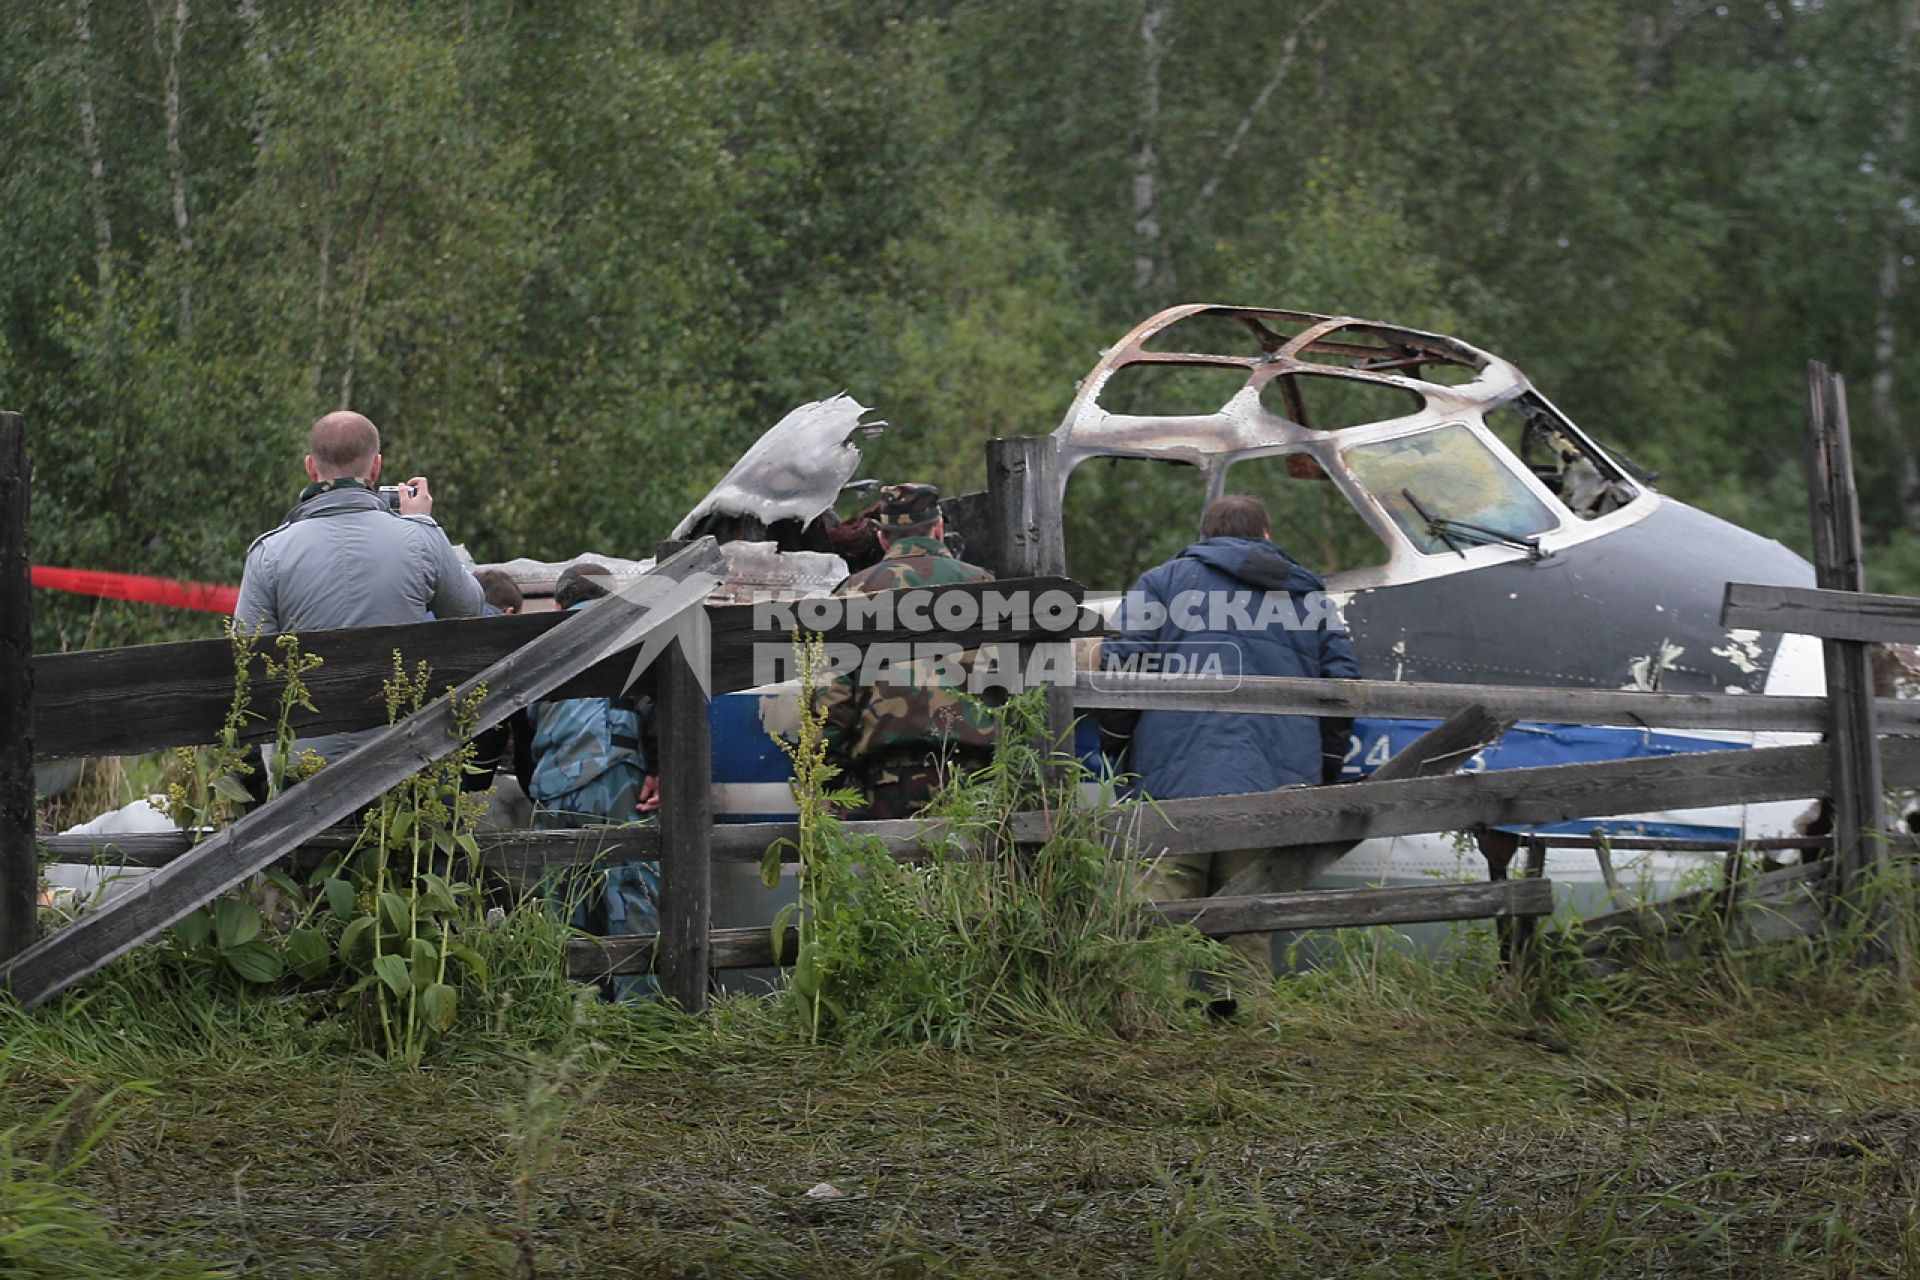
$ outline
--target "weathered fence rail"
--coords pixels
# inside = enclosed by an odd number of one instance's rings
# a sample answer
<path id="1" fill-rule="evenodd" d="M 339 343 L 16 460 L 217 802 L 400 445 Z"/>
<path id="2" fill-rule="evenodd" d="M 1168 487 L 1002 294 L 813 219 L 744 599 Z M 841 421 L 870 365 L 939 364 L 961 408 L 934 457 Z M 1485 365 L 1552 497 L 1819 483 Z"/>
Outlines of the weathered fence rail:
<path id="1" fill-rule="evenodd" d="M 1078 709 L 1178 710 L 1413 719 L 1441 718 L 1470 704 L 1513 720 L 1668 729 L 1709 729 L 1822 733 L 1828 729 L 1831 713 L 1825 697 L 1642 692 L 1537 686 L 1500 686 L 1284 677 L 1242 677 L 1231 691 L 1197 687 L 1194 678 L 1182 675 L 1077 672 L 1074 699 Z M 1888 733 L 1920 734 L 1920 702 L 1884 698 L 1874 701 L 1880 729 Z"/>
<path id="2" fill-rule="evenodd" d="M 1740 583 L 1731 583 L 1726 590 L 1721 618 L 1722 625 L 1763 631 L 1800 633 L 1840 641 L 1920 644 L 1920 599 L 1841 590 Z M 1887 699 L 1876 703 L 1876 714 L 1885 714 Z"/>
<path id="3" fill-rule="evenodd" d="M 32 725 L 37 759 L 133 753 L 217 740 L 232 701 L 235 670 L 232 645 L 223 638 L 38 656 L 33 659 Z M 426 661 L 438 686 L 459 685 L 515 654 L 566 621 L 568 614 L 549 613 L 303 633 L 301 649 L 324 660 L 306 679 L 316 710 L 294 709 L 289 723 L 305 736 L 386 725 L 383 687 L 398 651 L 409 664 Z M 719 693 L 749 688 L 760 682 L 755 660 L 789 643 L 789 633 L 776 625 L 757 627 L 755 605 L 720 605 L 706 609 L 711 640 L 710 691 Z M 631 675 L 632 654 L 621 652 L 607 656 L 550 691 L 553 697 L 609 696 L 624 691 Z M 967 647 L 990 642 L 1019 644 L 1085 633 L 1090 627 L 1074 620 L 1065 632 L 1028 618 L 1029 626 L 975 627 L 938 636 Z M 1022 591 L 1038 596 L 1057 591 L 1080 600 L 1081 587 L 1067 578 L 1042 576 L 991 584 L 961 584 L 929 590 L 929 599 Z M 831 628 L 818 632 L 827 643 L 887 644 L 929 639 L 929 635 L 897 625 Z M 256 706 L 276 706 L 282 684 L 267 677 L 256 658 L 251 691 Z M 273 734 L 271 721 L 244 726 L 242 738 L 261 742 Z"/>
<path id="4" fill-rule="evenodd" d="M 1303 845 L 1458 830 L 1478 825 L 1532 825 L 1675 808 L 1817 797 L 1827 785 L 1828 749 L 1823 743 L 1798 746 L 1729 750 L 1318 787 L 1290 788 L 1268 793 L 1169 801 L 1128 809 L 1128 826 L 1117 831 L 1145 854 L 1207 852 L 1260 846 L 1285 832 L 1284 845 Z M 533 880 L 547 870 L 604 861 L 660 858 L 670 841 L 659 827 L 612 827 L 548 832 L 491 832 L 478 835 L 483 867 Z M 187 851 L 187 836 L 177 834 L 120 836 L 52 836 L 39 841 L 48 854 L 85 861 L 100 856 L 119 866 L 164 866 Z M 714 863 L 757 863 L 774 842 L 796 838 L 799 829 L 791 823 L 721 823 L 710 827 L 709 850 Z M 876 837 L 893 857 L 912 857 L 943 835 L 939 824 L 899 821 L 846 823 L 848 834 Z M 1920 739 L 1887 739 L 1885 761 L 1890 782 L 1920 787 Z M 1011 836 L 1022 843 L 1046 839 L 1046 814 L 1016 814 Z M 317 831 L 301 845 L 318 853 L 350 844 L 350 833 Z"/>
<path id="5" fill-rule="evenodd" d="M 1238 933 L 1530 917 L 1553 912 L 1552 883 L 1538 878 L 1496 882 L 1312 891 L 1210 898 L 1151 904 L 1151 912 L 1171 924 L 1190 924 L 1207 936 L 1222 937 Z M 569 973 L 582 980 L 652 971 L 657 961 L 659 935 L 635 935 L 630 937 L 577 939 L 568 945 Z M 711 953 L 716 967 L 762 967 L 789 962 L 797 949 L 798 930 L 789 926 L 776 956 L 769 928 L 714 930 Z"/>

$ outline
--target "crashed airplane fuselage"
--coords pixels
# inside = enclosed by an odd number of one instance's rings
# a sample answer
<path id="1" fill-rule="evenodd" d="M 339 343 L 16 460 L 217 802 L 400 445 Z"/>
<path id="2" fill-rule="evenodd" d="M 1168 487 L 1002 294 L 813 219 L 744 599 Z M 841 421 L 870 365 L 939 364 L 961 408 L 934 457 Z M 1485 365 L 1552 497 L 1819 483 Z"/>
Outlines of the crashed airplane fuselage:
<path id="1" fill-rule="evenodd" d="M 1093 457 L 1132 457 L 1188 464 L 1205 474 L 1209 500 L 1233 489 L 1238 464 L 1282 455 L 1302 486 L 1329 483 L 1375 533 L 1385 550 L 1377 564 L 1327 574 L 1329 588 L 1340 593 L 1367 676 L 1384 679 L 1752 693 L 1766 691 L 1779 637 L 1719 628 L 1720 597 L 1729 579 L 1811 586 L 1811 568 L 1781 545 L 1659 494 L 1568 420 L 1510 363 L 1455 339 L 1348 318 L 1236 307 L 1186 306 L 1163 312 L 1134 329 L 1093 368 L 1056 434 L 1064 477 Z M 1223 368 L 1245 373 L 1244 387 L 1211 415 L 1153 416 L 1110 410 L 1103 400 L 1118 371 L 1141 365 Z M 1312 402 L 1329 391 L 1354 384 L 1385 389 L 1406 399 L 1403 415 L 1347 425 L 1317 423 Z M 1232 322 L 1247 335 L 1244 352 L 1185 349 L 1180 339 L 1195 319 Z"/>
<path id="2" fill-rule="evenodd" d="M 1188 465 L 1204 474 L 1206 499 L 1247 490 L 1239 469 L 1260 473 L 1269 502 L 1286 503 L 1270 481 L 1283 474 L 1302 502 L 1329 485 L 1380 545 L 1360 563 L 1328 573 L 1368 679 L 1724 693 L 1819 693 L 1823 685 L 1818 646 L 1806 639 L 1724 629 L 1717 618 L 1729 580 L 1811 586 L 1812 568 L 1785 547 L 1654 491 L 1646 474 L 1608 454 L 1503 359 L 1455 339 L 1358 319 L 1279 310 L 1200 305 L 1171 308 L 1137 326 L 1095 364 L 1056 433 L 1063 484 L 1094 458 L 1140 459 Z M 1757 735 L 1695 731 L 1679 734 L 1624 727 L 1522 724 L 1474 761 L 1471 768 L 1514 767 L 1753 745 Z M 1787 832 L 1807 805 L 1790 803 L 1562 824 L 1565 831 L 1726 839 Z M 1142 372 L 1230 371 L 1240 384 L 1213 412 L 1166 414 L 1130 409 L 1123 387 Z M 1369 772 L 1432 722 L 1358 721 L 1344 771 L 1349 778 Z M 1455 859 L 1434 840 L 1365 845 L 1338 868 L 1357 877 Z"/>

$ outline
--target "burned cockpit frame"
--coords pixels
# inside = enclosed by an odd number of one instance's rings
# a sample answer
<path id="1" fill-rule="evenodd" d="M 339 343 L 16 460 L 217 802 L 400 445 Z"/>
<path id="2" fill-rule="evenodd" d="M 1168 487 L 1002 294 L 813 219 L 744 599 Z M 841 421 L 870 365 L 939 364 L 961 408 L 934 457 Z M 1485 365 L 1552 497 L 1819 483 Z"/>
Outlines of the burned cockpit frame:
<path id="1" fill-rule="evenodd" d="M 1107 351 L 1084 380 L 1054 437 L 1060 449 L 1063 488 L 1078 465 L 1094 458 L 1136 458 L 1191 465 L 1205 474 L 1208 501 L 1227 491 L 1230 468 L 1245 459 L 1286 455 L 1289 475 L 1333 483 L 1387 549 L 1382 563 L 1337 575 L 1337 586 L 1360 587 L 1524 556 L 1540 562 L 1565 547 L 1642 518 L 1659 502 L 1646 480 L 1609 455 L 1535 390 L 1515 365 L 1458 339 L 1358 318 L 1283 310 L 1197 304 L 1170 308 L 1143 322 Z M 1143 370 L 1225 370 L 1238 377 L 1238 390 L 1201 411 L 1132 405 L 1115 384 Z M 1347 417 L 1319 412 L 1318 400 L 1346 406 L 1382 396 L 1405 403 L 1406 412 Z"/>

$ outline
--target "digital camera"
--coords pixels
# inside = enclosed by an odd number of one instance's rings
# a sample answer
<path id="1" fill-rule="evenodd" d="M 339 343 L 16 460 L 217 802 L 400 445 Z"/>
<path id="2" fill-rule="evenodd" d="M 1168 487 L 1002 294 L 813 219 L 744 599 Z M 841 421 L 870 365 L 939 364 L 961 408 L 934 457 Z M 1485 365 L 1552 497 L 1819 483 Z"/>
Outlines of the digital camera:
<path id="1" fill-rule="evenodd" d="M 404 491 L 405 496 L 412 497 L 417 493 L 417 487 L 410 485 L 385 485 L 379 487 L 377 491 L 391 511 L 398 512 L 400 508 L 400 502 Z"/>

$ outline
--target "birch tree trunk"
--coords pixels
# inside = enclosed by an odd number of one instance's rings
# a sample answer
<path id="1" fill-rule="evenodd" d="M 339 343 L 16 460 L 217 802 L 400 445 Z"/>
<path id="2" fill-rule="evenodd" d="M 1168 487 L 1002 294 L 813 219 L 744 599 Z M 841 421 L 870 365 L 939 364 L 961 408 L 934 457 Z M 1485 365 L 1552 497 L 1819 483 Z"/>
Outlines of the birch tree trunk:
<path id="1" fill-rule="evenodd" d="M 191 260 L 193 245 L 191 233 L 182 142 L 183 109 L 180 74 L 180 58 L 184 36 L 190 17 L 188 0 L 175 0 L 170 37 L 162 51 L 162 35 L 165 27 L 164 0 L 150 0 L 149 8 L 152 21 L 155 52 L 160 54 L 163 66 L 163 106 L 166 124 L 166 145 L 171 192 L 172 215 L 184 267 Z M 190 330 L 192 321 L 191 283 L 183 283 L 179 294 L 182 330 Z"/>
<path id="2" fill-rule="evenodd" d="M 80 49 L 77 61 L 77 76 L 80 94 L 79 108 L 83 151 L 90 175 L 89 192 L 94 222 L 97 285 L 103 299 L 110 294 L 112 286 L 112 231 L 105 191 L 105 168 L 93 95 L 92 68 L 92 37 L 90 21 L 90 0 L 74 0 L 73 13 L 74 34 Z"/>
<path id="3" fill-rule="evenodd" d="M 1222 150 L 1213 170 L 1196 193 L 1188 208 L 1182 223 L 1183 230 L 1197 224 L 1235 162 L 1254 124 L 1265 112 L 1272 97 L 1288 77 L 1295 62 L 1299 41 L 1324 12 L 1333 4 L 1335 0 L 1321 0 L 1297 24 L 1283 42 L 1272 73 L 1236 124 Z"/>
<path id="4" fill-rule="evenodd" d="M 1142 55 L 1140 146 L 1135 158 L 1132 188 L 1136 252 L 1134 261 L 1136 290 L 1144 295 L 1156 292 L 1169 284 L 1165 242 L 1158 212 L 1161 177 L 1157 140 L 1161 102 L 1160 72 L 1165 50 L 1160 33 L 1170 15 L 1167 5 L 1150 0 L 1142 12 L 1139 29 Z"/>
<path id="5" fill-rule="evenodd" d="M 248 114 L 248 124 L 256 155 L 265 148 L 267 131 L 264 94 L 271 78 L 273 63 L 273 46 L 265 25 L 263 13 L 256 0 L 238 0 L 236 11 L 242 26 L 242 49 L 247 60 L 256 70 L 257 84 Z"/>
<path id="6" fill-rule="evenodd" d="M 1884 170 L 1887 188 L 1880 230 L 1873 371 L 1870 385 L 1873 416 L 1895 451 L 1898 462 L 1899 498 L 1903 517 L 1909 528 L 1920 529 L 1920 460 L 1904 426 L 1896 393 L 1895 365 L 1899 347 L 1898 306 L 1901 298 L 1909 165 L 1907 156 L 1911 129 L 1911 98 L 1915 89 L 1912 67 L 1916 37 L 1920 35 L 1920 0 L 1907 0 L 1901 15 L 1895 50 L 1894 84 L 1888 114 Z"/>

